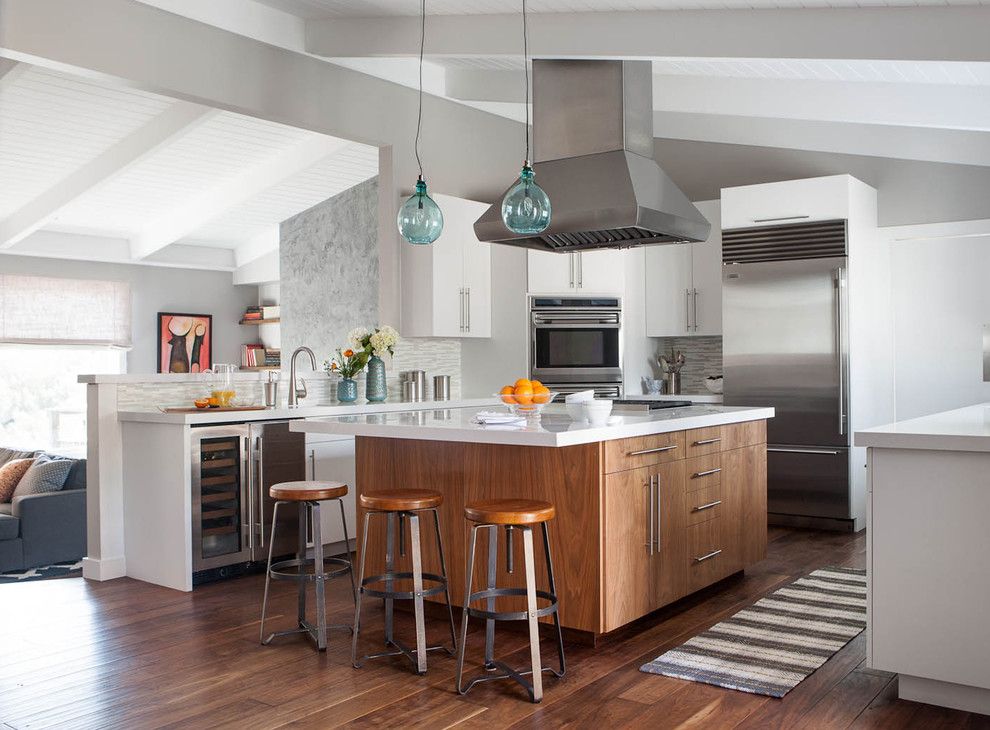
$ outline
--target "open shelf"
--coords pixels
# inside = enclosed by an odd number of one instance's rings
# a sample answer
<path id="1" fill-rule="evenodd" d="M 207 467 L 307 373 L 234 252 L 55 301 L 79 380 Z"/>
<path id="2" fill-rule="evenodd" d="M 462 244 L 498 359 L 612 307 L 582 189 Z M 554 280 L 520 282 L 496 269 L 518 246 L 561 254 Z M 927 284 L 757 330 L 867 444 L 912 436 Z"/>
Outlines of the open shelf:
<path id="1" fill-rule="evenodd" d="M 269 366 L 240 366 L 240 371 L 259 371 L 278 370 L 282 369 L 280 365 L 271 365 Z"/>
<path id="2" fill-rule="evenodd" d="M 280 318 L 273 318 L 271 319 L 258 319 L 246 320 L 242 319 L 239 323 L 246 326 L 258 325 L 267 324 L 276 324 L 280 323 Z"/>

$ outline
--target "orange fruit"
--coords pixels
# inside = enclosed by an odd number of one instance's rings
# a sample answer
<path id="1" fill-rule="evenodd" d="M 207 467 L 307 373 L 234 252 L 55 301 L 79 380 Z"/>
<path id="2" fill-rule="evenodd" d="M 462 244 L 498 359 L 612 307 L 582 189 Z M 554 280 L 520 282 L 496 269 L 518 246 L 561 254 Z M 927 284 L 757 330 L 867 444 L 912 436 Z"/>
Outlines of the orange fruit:
<path id="1" fill-rule="evenodd" d="M 528 380 L 517 381 L 514 391 L 515 400 L 518 404 L 525 405 L 533 403 L 533 388 Z"/>
<path id="2" fill-rule="evenodd" d="M 534 393 L 533 402 L 539 404 L 549 403 L 550 399 L 549 394 L 549 389 L 541 384 L 534 385 L 533 390 Z M 534 381 L 535 383 L 539 381 Z"/>
<path id="3" fill-rule="evenodd" d="M 531 381 L 525 378 L 520 378 L 514 383 L 514 388 L 518 390 L 521 387 L 528 387 L 532 390 L 533 385 Z"/>
<path id="4" fill-rule="evenodd" d="M 539 380 L 534 379 L 530 381 L 532 386 L 534 390 L 534 393 L 539 392 L 539 388 L 546 388 Z"/>
<path id="5" fill-rule="evenodd" d="M 514 386 L 510 385 L 505 385 L 500 391 L 500 395 L 502 395 L 502 401 L 507 404 L 515 403 L 514 392 Z"/>

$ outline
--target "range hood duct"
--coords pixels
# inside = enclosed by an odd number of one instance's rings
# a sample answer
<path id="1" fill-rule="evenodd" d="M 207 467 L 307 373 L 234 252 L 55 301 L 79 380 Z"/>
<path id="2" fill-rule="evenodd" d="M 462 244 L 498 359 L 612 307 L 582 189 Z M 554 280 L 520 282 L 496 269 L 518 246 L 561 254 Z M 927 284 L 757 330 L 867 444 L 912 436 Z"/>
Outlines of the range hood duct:
<path id="1" fill-rule="evenodd" d="M 516 234 L 506 228 L 501 217 L 501 196 L 474 225 L 479 240 L 549 251 L 564 252 L 707 240 L 711 225 L 656 163 L 653 150 L 652 65 L 650 61 L 533 60 L 533 126 L 536 182 L 549 194 L 552 210 L 550 226 L 541 234 Z"/>

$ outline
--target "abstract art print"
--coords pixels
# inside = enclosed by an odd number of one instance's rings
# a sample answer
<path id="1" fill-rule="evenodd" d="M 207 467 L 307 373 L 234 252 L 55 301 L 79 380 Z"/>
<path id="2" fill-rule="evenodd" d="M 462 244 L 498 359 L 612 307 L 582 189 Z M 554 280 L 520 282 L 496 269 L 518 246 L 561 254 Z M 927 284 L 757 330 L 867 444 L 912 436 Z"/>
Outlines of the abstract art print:
<path id="1" fill-rule="evenodd" d="M 197 373 L 205 371 L 212 366 L 212 315 L 180 313 L 158 312 L 158 373 Z"/>

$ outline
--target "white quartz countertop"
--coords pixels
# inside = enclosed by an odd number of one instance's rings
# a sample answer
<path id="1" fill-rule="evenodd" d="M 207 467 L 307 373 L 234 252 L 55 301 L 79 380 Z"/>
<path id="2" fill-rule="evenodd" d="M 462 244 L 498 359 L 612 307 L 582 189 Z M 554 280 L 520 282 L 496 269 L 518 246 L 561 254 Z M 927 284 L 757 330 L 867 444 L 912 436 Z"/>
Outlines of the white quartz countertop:
<path id="1" fill-rule="evenodd" d="M 392 401 L 381 403 L 358 402 L 350 404 L 337 403 L 321 405 L 317 404 L 310 405 L 306 404 L 291 408 L 284 405 L 277 408 L 246 411 L 222 411 L 205 409 L 194 413 L 164 413 L 159 410 L 118 411 L 118 420 L 125 422 L 140 422 L 185 425 L 200 425 L 268 420 L 279 420 L 360 414 L 381 414 L 395 412 L 421 410 L 425 408 L 473 408 L 472 413 L 481 408 L 493 407 L 499 404 L 499 399 L 490 396 L 482 398 L 469 398 L 445 401 L 400 402 Z"/>
<path id="2" fill-rule="evenodd" d="M 627 395 L 623 397 L 628 400 L 647 401 L 690 401 L 693 403 L 708 403 L 717 404 L 723 402 L 723 396 L 719 394 L 706 393 L 660 394 L 645 394 Z"/>
<path id="3" fill-rule="evenodd" d="M 540 420 L 528 420 L 525 425 L 512 427 L 475 424 L 473 420 L 480 409 L 476 407 L 436 407 L 415 411 L 358 414 L 329 418 L 313 418 L 292 423 L 289 430 L 311 433 L 377 437 L 550 447 L 559 447 L 771 418 L 774 414 L 774 408 L 727 407 L 716 405 L 697 405 L 688 407 L 665 409 L 648 413 L 616 413 L 609 425 L 594 428 L 588 422 L 572 422 L 562 405 L 547 406 Z"/>
<path id="4" fill-rule="evenodd" d="M 990 451 L 990 403 L 984 403 L 859 431 L 855 435 L 855 445 L 865 447 L 962 451 Z"/>

